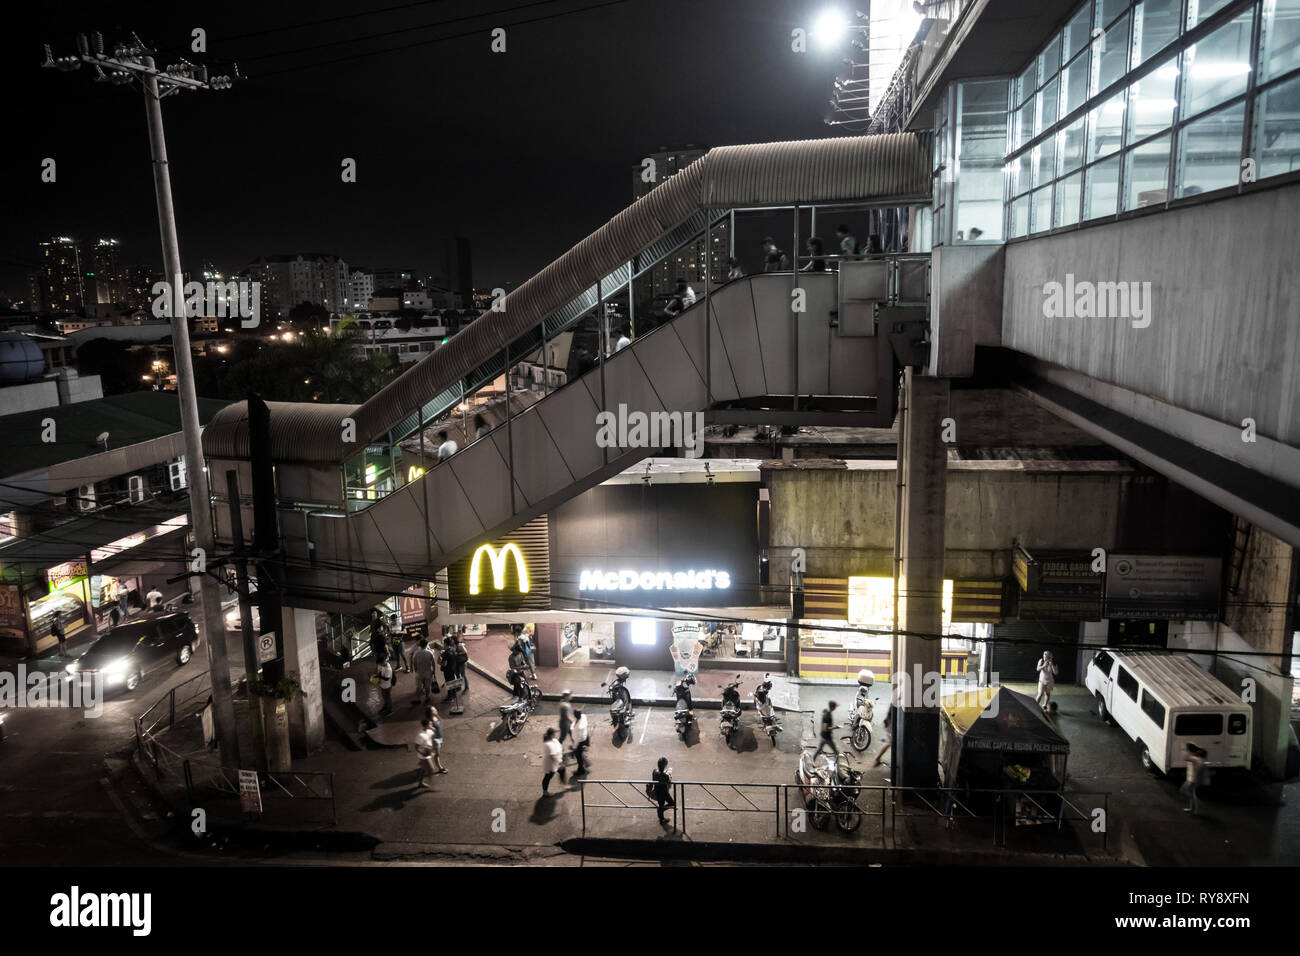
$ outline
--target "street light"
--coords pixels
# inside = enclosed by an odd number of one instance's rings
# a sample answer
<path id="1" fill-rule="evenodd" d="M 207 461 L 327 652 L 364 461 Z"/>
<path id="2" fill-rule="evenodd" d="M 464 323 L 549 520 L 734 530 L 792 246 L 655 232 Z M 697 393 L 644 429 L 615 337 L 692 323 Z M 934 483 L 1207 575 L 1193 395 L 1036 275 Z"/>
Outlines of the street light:
<path id="1" fill-rule="evenodd" d="M 848 20 L 840 9 L 830 8 L 820 14 L 814 24 L 811 35 L 818 44 L 826 49 L 839 44 L 845 37 L 848 26 Z"/>

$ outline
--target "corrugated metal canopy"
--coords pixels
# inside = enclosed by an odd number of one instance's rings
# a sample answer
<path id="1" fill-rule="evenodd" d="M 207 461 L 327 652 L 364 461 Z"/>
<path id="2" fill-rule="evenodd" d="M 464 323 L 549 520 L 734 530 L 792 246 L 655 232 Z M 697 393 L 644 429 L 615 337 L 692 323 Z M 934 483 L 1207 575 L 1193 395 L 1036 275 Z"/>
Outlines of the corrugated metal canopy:
<path id="1" fill-rule="evenodd" d="M 885 202 L 927 196 L 930 190 L 930 155 L 925 139 L 913 133 L 716 147 L 658 186 L 505 297 L 503 312 L 486 312 L 463 331 L 360 406 L 272 405 L 273 446 L 277 460 L 341 462 L 453 385 L 542 321 L 637 255 L 662 234 L 682 224 L 701 209 L 830 202 Z M 247 458 L 247 437 L 242 403 L 218 416 L 204 433 L 205 452 L 212 457 Z M 341 418 L 355 417 L 357 444 L 343 444 Z"/>

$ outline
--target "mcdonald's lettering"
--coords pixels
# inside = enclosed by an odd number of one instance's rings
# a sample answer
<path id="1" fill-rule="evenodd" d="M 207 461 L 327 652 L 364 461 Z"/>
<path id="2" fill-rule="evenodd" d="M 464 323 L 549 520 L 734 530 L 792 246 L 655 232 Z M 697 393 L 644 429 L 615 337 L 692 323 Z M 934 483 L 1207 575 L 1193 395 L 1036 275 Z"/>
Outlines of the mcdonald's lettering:
<path id="1" fill-rule="evenodd" d="M 480 579 L 482 560 L 486 555 L 491 566 L 494 588 L 499 591 L 504 590 L 506 581 L 507 560 L 510 555 L 514 556 L 518 578 L 519 593 L 529 593 L 528 573 L 522 552 L 515 543 L 509 542 L 498 551 L 491 545 L 482 545 L 475 552 L 471 561 L 469 577 L 469 595 L 476 595 L 480 594 Z"/>

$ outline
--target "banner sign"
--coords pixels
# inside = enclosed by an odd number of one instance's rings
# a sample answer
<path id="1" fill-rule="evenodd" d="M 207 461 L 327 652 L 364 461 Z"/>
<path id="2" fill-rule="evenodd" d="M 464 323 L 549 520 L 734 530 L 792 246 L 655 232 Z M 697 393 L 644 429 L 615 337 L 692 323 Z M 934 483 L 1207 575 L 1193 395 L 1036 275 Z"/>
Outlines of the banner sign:
<path id="1" fill-rule="evenodd" d="M 1215 620 L 1219 617 L 1221 600 L 1222 560 L 1216 557 L 1159 555 L 1113 554 L 1108 556 L 1105 595 L 1106 617 L 1118 619 Z"/>

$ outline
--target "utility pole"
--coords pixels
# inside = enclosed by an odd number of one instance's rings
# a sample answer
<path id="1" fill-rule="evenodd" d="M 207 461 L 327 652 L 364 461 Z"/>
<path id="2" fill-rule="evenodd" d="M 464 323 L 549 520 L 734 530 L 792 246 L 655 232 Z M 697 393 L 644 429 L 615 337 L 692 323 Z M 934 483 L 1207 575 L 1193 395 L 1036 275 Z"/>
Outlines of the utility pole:
<path id="1" fill-rule="evenodd" d="M 227 76 L 209 78 L 206 68 L 183 61 L 159 72 L 149 49 L 133 34 L 131 42 L 117 44 L 113 56 L 105 55 L 102 35 L 78 35 L 78 54 L 55 59 L 47 43 L 45 66 L 65 70 L 77 69 L 84 63 L 93 67 L 96 81 L 120 84 L 139 83 L 144 94 L 163 252 L 164 275 L 170 284 L 170 318 L 189 486 L 191 518 L 200 572 L 190 577 L 191 592 L 197 591 L 207 648 L 214 707 L 214 721 L 224 767 L 239 768 L 239 746 L 219 584 L 206 570 L 206 562 L 215 552 L 210 489 L 203 451 L 185 303 L 184 284 L 173 206 L 160 99 L 181 90 L 227 89 L 233 81 Z"/>

